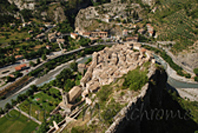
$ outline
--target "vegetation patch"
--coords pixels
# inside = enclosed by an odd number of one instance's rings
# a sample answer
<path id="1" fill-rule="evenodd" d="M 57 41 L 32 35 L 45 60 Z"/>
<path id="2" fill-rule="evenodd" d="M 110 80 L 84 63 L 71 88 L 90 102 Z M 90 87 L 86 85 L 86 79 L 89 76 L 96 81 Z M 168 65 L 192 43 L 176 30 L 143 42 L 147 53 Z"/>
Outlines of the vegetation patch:
<path id="1" fill-rule="evenodd" d="M 50 90 L 46 90 L 37 94 L 34 94 L 36 95 L 30 97 L 22 103 L 21 102 L 20 106 L 19 106 L 21 110 L 29 114 L 35 118 L 41 121 L 43 121 L 48 118 L 51 111 L 60 103 L 61 99 L 61 95 L 59 91 L 53 88 L 48 89 Z"/>
<path id="2" fill-rule="evenodd" d="M 140 71 L 139 68 L 131 71 L 126 75 L 125 76 L 125 80 L 123 84 L 123 88 L 130 88 L 130 90 L 134 90 L 135 91 L 139 90 L 148 82 L 148 78 L 146 74 L 147 74 L 147 71 Z"/>
<path id="3" fill-rule="evenodd" d="M 13 110 L 9 112 L 9 116 L 8 114 L 0 119 L 1 129 L 0 127 L 0 132 L 3 133 L 31 133 L 35 130 L 38 125 L 38 124 L 24 116 L 24 115 L 21 114 L 20 117 L 19 115 L 19 112 L 15 110 Z M 18 117 L 19 116 L 19 117 L 18 119 L 14 120 L 12 120 L 12 117 Z"/>

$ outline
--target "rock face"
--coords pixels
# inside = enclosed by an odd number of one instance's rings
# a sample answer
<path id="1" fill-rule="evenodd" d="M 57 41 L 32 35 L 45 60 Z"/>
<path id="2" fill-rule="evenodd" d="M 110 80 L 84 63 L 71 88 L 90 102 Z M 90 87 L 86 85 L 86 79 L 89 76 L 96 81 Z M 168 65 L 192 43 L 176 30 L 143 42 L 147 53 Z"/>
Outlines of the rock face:
<path id="1" fill-rule="evenodd" d="M 149 5 L 149 6 L 153 6 L 155 4 L 155 0 L 142 0 L 143 3 Z"/>
<path id="2" fill-rule="evenodd" d="M 178 54 L 177 59 L 177 60 L 183 64 L 185 66 L 193 69 L 198 67 L 198 41 L 197 41 L 193 44 L 194 45 L 188 48 L 191 50 L 186 51 L 188 50 L 184 50 Z"/>
<path id="3" fill-rule="evenodd" d="M 8 0 L 10 4 L 11 2 L 11 5 L 14 1 L 14 3 L 20 10 L 25 9 L 34 10 L 35 6 L 35 0 Z"/>
<path id="4" fill-rule="evenodd" d="M 113 1 L 110 3 L 104 4 L 100 6 L 94 7 L 91 6 L 85 9 L 81 9 L 76 17 L 75 21 L 75 25 L 76 31 L 84 31 L 82 32 L 97 30 L 104 31 L 108 31 L 113 35 L 122 35 L 122 30 L 120 26 L 118 25 L 122 25 L 116 20 L 118 19 L 122 21 L 125 20 L 133 20 L 132 15 L 134 11 L 134 10 L 127 12 L 126 9 L 128 8 L 132 9 L 136 9 L 136 12 L 140 12 L 143 10 L 140 6 L 139 4 L 132 3 L 130 4 L 126 3 L 122 3 L 118 1 Z"/>
<path id="5" fill-rule="evenodd" d="M 85 92 L 92 92 L 96 90 L 100 86 L 107 85 L 121 77 L 125 74 L 126 74 L 130 71 L 133 70 L 139 66 L 142 66 L 145 62 L 150 61 L 153 59 L 152 54 L 148 51 L 142 50 L 141 46 L 138 43 L 132 42 L 125 44 L 124 45 L 120 44 L 115 45 L 110 48 L 106 47 L 105 49 L 99 52 L 94 52 L 92 56 L 93 57 L 92 62 L 92 63 L 89 67 L 83 78 L 81 79 L 80 84 Z M 139 52 L 135 52 L 134 53 L 133 48 L 137 48 L 137 46 L 140 51 Z M 82 93 L 85 94 L 87 93 Z"/>
<path id="6" fill-rule="evenodd" d="M 163 70 L 157 69 L 154 67 L 150 67 L 150 69 L 148 75 L 147 75 L 151 81 L 155 82 L 156 84 L 147 83 L 146 85 L 142 87 L 141 92 L 137 97 L 135 97 L 132 99 L 131 100 L 126 107 L 125 107 L 114 117 L 114 121 L 112 125 L 107 129 L 106 133 L 127 133 L 131 132 L 140 133 L 141 131 L 140 123 L 141 119 L 141 112 L 144 112 L 145 109 L 149 107 L 151 103 L 151 99 L 154 97 L 156 101 L 154 102 L 157 104 L 161 104 L 163 97 L 163 91 L 166 86 L 167 79 L 167 75 L 165 71 Z"/>

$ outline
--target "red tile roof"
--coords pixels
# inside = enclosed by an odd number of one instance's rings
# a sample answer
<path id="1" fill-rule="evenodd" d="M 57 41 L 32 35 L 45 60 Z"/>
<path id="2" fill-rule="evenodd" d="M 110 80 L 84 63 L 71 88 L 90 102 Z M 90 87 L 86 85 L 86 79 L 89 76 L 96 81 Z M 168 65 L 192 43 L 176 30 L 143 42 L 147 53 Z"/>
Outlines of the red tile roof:
<path id="1" fill-rule="evenodd" d="M 75 33 L 72 33 L 70 34 L 76 37 L 79 36 Z"/>
<path id="2" fill-rule="evenodd" d="M 15 67 L 15 69 L 16 71 L 20 71 L 22 69 L 20 68 L 22 67 L 19 66 Z"/>
<path id="3" fill-rule="evenodd" d="M 25 64 L 21 64 L 20 67 L 22 68 L 28 66 Z"/>

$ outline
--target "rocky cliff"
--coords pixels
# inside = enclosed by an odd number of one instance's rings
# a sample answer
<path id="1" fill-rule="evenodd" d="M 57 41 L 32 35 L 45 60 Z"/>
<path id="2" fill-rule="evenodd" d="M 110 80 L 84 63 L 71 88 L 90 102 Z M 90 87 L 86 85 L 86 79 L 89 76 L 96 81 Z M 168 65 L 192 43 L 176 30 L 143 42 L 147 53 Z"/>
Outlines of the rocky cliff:
<path id="1" fill-rule="evenodd" d="M 139 12 L 138 13 L 142 12 L 142 9 L 139 4 L 135 3 L 122 3 L 118 1 L 112 1 L 114 2 L 104 4 L 99 6 L 91 6 L 85 9 L 81 9 L 76 17 L 75 21 L 75 25 L 76 31 L 95 31 L 99 30 L 103 31 L 107 31 L 113 35 L 121 35 L 122 33 L 122 27 L 120 22 L 129 21 L 135 21 L 132 14 L 135 12 Z"/>
<path id="2" fill-rule="evenodd" d="M 10 4 L 11 2 L 11 4 L 14 3 L 20 10 L 25 9 L 34 10 L 36 2 L 34 1 L 36 0 L 8 0 Z"/>
<path id="3" fill-rule="evenodd" d="M 168 91 L 170 87 L 167 83 L 167 75 L 165 71 L 160 68 L 150 70 L 150 76 L 149 81 L 141 90 L 141 94 L 135 98 L 131 99 L 130 103 L 119 112 L 116 117 L 114 122 L 108 129 L 105 133 L 132 133 L 130 132 L 139 133 L 166 133 L 181 132 L 185 132 L 194 133 L 195 130 L 198 130 L 198 125 L 190 117 L 189 112 L 183 109 L 183 108 Z"/>

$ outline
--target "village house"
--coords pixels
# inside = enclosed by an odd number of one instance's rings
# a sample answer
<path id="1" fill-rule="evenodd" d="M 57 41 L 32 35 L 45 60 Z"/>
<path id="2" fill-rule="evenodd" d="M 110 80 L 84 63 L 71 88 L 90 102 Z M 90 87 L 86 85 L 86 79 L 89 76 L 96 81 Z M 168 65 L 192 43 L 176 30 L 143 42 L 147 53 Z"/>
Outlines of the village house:
<path id="1" fill-rule="evenodd" d="M 131 41 L 138 42 L 138 36 L 134 36 L 132 37 L 128 37 L 127 36 L 126 41 Z"/>
<path id="2" fill-rule="evenodd" d="M 107 38 L 108 34 L 108 32 L 91 32 L 91 36 L 94 37 L 96 37 Z"/>
<path id="3" fill-rule="evenodd" d="M 48 37 L 49 42 L 55 42 L 57 37 L 56 38 L 56 33 L 50 33 L 49 32 Z"/>
<path id="4" fill-rule="evenodd" d="M 86 88 L 92 93 L 95 92 L 99 89 L 100 85 L 98 81 L 94 81 L 89 87 Z"/>
<path id="5" fill-rule="evenodd" d="M 53 27 L 53 25 L 49 24 L 45 24 L 45 27 L 49 28 L 48 29 Z"/>
<path id="6" fill-rule="evenodd" d="M 99 32 L 99 36 L 102 38 L 107 38 L 108 36 L 108 32 Z"/>
<path id="7" fill-rule="evenodd" d="M 145 54 L 146 53 L 146 49 L 145 48 L 141 48 L 140 51 L 141 54 Z"/>
<path id="8" fill-rule="evenodd" d="M 137 25 L 133 25 L 134 30 L 136 27 L 137 29 Z"/>
<path id="9" fill-rule="evenodd" d="M 144 28 L 140 28 L 138 31 L 139 34 L 144 34 L 145 32 Z"/>
<path id="10" fill-rule="evenodd" d="M 24 40 L 29 41 L 30 41 L 30 38 L 29 37 Z"/>
<path id="11" fill-rule="evenodd" d="M 10 23 L 11 28 L 12 27 L 15 27 L 17 25 L 14 23 Z"/>
<path id="12" fill-rule="evenodd" d="M 142 45 L 138 43 L 134 43 L 133 45 L 133 49 L 138 50 L 140 50 L 141 46 Z"/>
<path id="13" fill-rule="evenodd" d="M 99 32 L 91 32 L 91 36 L 94 37 L 99 37 Z"/>
<path id="14" fill-rule="evenodd" d="M 74 86 L 68 93 L 69 101 L 71 103 L 75 101 L 81 94 L 82 93 L 82 89 L 78 86 Z"/>
<path id="15" fill-rule="evenodd" d="M 70 34 L 71 38 L 76 39 L 78 38 L 78 34 L 74 33 L 72 33 Z"/>
<path id="16" fill-rule="evenodd" d="M 23 55 L 16 55 L 15 58 L 17 60 L 23 59 Z"/>
<path id="17" fill-rule="evenodd" d="M 48 50 L 52 48 L 50 47 L 52 46 L 46 45 L 46 49 L 48 49 Z"/>
<path id="18" fill-rule="evenodd" d="M 26 24 L 29 25 L 33 24 L 32 23 L 32 21 L 30 21 Z"/>
<path id="19" fill-rule="evenodd" d="M 9 77 L 14 78 L 15 78 L 14 74 L 9 74 Z"/>
<path id="20" fill-rule="evenodd" d="M 20 17 L 16 17 L 17 20 L 20 20 Z"/>
<path id="21" fill-rule="evenodd" d="M 153 31 L 148 31 L 150 37 L 152 37 L 154 33 Z"/>
<path id="22" fill-rule="evenodd" d="M 65 43 L 65 39 L 56 39 L 57 43 L 64 44 Z"/>
<path id="23" fill-rule="evenodd" d="M 27 23 L 23 23 L 22 26 L 22 27 L 26 27 L 27 25 Z"/>
<path id="24" fill-rule="evenodd" d="M 110 16 L 106 14 L 102 20 L 103 21 L 109 23 L 111 20 Z"/>
<path id="25" fill-rule="evenodd" d="M 154 7 L 151 12 L 155 13 L 158 8 L 156 7 Z"/>
<path id="26" fill-rule="evenodd" d="M 91 36 L 91 32 L 83 32 L 83 34 L 82 35 L 86 37 L 90 37 Z"/>
<path id="27" fill-rule="evenodd" d="M 45 28 L 44 27 L 40 27 L 39 30 L 41 31 L 45 31 Z"/>
<path id="28" fill-rule="evenodd" d="M 93 37 L 88 38 L 91 40 L 91 43 L 94 43 L 98 40 L 100 39 L 96 37 L 95 38 Z"/>
<path id="29" fill-rule="evenodd" d="M 138 35 L 139 34 L 136 34 L 133 36 L 126 37 L 126 41 L 129 41 L 138 42 L 138 38 L 139 40 Z"/>
<path id="30" fill-rule="evenodd" d="M 39 34 L 36 36 L 37 37 L 35 38 L 40 40 L 44 38 L 45 36 L 45 34 L 43 33 Z"/>
<path id="31" fill-rule="evenodd" d="M 22 64 L 16 67 L 15 68 L 16 71 L 20 71 L 26 69 L 27 67 L 27 65 L 26 64 Z"/>
<path id="32" fill-rule="evenodd" d="M 30 30 L 29 29 L 28 34 L 31 34 L 35 32 L 32 30 Z"/>
<path id="33" fill-rule="evenodd" d="M 152 37 L 154 33 L 154 28 L 150 25 L 152 24 L 146 24 L 147 30 L 149 34 L 150 37 Z"/>
<path id="34" fill-rule="evenodd" d="M 82 93 L 81 95 L 83 99 L 84 98 L 87 97 L 89 93 L 89 90 L 87 89 L 85 89 Z"/>
<path id="35" fill-rule="evenodd" d="M 127 36 L 128 34 L 128 30 L 124 29 L 123 32 L 123 36 Z"/>
<path id="36" fill-rule="evenodd" d="M 57 37 L 61 36 L 61 32 L 57 32 L 56 35 L 57 36 L 59 36 Z"/>
<path id="37" fill-rule="evenodd" d="M 78 71 L 82 74 L 84 74 L 85 68 L 86 70 L 86 65 L 84 64 L 79 63 L 78 66 Z"/>
<path id="38" fill-rule="evenodd" d="M 18 29 L 19 32 L 22 28 L 22 26 L 20 26 L 16 29 Z"/>

